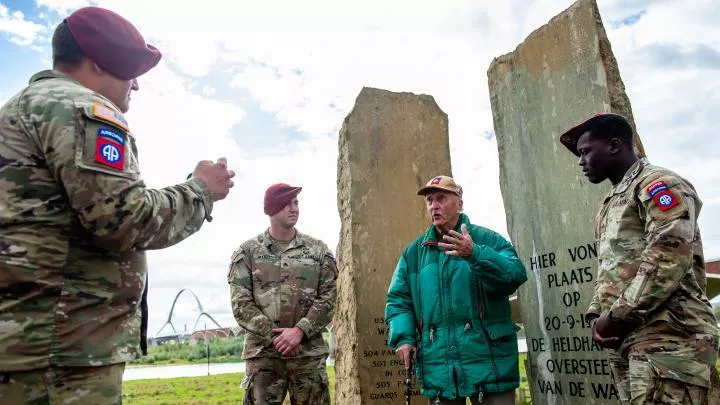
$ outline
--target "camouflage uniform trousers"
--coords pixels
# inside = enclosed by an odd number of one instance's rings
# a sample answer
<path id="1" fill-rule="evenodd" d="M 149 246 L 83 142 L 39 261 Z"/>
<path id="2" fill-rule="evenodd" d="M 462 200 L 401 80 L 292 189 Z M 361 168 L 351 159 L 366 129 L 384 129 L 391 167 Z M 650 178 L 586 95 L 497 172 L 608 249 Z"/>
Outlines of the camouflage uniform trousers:
<path id="1" fill-rule="evenodd" d="M 244 405 L 281 405 L 287 392 L 289 391 L 291 405 L 330 405 L 330 399 L 328 379 L 326 369 L 326 354 L 321 356 L 305 357 L 294 359 L 284 359 L 263 357 L 246 360 L 246 374 L 240 386 L 245 390 Z"/>
<path id="2" fill-rule="evenodd" d="M 121 363 L 113 365 L 96 367 L 55 367 L 25 371 L 0 372 L 0 404 L 45 405 L 67 404 L 80 405 L 117 405 L 122 403 L 122 380 L 125 364 Z"/>
<path id="3" fill-rule="evenodd" d="M 720 381 L 714 366 L 716 360 L 706 362 L 714 365 L 710 367 L 700 362 L 673 362 L 673 358 L 686 358 L 689 353 L 697 355 L 703 351 L 700 347 L 690 347 L 678 349 L 677 352 L 664 352 L 647 348 L 639 348 L 631 347 L 625 358 L 615 350 L 607 350 L 613 379 L 618 391 L 620 403 L 624 405 L 644 405 L 648 404 L 669 405 L 720 405 Z M 707 345 L 709 357 L 717 359 L 717 341 L 711 342 L 703 339 L 698 345 Z M 710 374 L 710 386 L 697 376 L 707 375 L 708 369 Z"/>

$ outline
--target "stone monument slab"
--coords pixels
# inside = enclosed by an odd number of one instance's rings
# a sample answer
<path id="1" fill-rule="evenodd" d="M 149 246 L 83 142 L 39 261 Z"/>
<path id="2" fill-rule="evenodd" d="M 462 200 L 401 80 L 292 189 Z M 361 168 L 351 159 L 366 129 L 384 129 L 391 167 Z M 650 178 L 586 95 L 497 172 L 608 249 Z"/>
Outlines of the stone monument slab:
<path id="1" fill-rule="evenodd" d="M 489 67 L 488 74 L 491 103 L 500 161 L 500 182 L 506 213 L 508 232 L 528 272 L 528 281 L 518 291 L 528 349 L 528 360 L 526 367 L 534 405 L 618 404 L 617 392 L 610 375 L 610 366 L 602 349 L 592 341 L 590 329 L 583 316 L 592 297 L 597 268 L 594 234 L 594 219 L 598 208 L 609 188 L 609 184 L 591 185 L 579 169 L 577 159 L 558 142 L 559 135 L 572 125 L 597 112 L 610 111 L 626 116 L 635 130 L 630 104 L 595 1 L 580 0 L 527 37 L 513 52 L 496 58 Z M 635 134 L 635 147 L 643 156 L 642 145 Z"/>
<path id="2" fill-rule="evenodd" d="M 429 226 L 422 198 L 415 193 L 431 177 L 440 174 L 451 175 L 448 129 L 448 118 L 431 96 L 363 88 L 350 114 L 345 118 L 339 138 L 338 179 L 338 207 L 341 219 L 341 232 L 337 255 L 339 269 L 338 298 L 333 324 L 336 335 L 336 386 L 335 403 L 345 405 L 369 404 L 388 405 L 404 405 L 404 366 L 387 346 L 384 313 L 387 290 L 398 259 L 404 248 Z M 419 402 L 419 390 L 414 380 L 415 402 Z"/>

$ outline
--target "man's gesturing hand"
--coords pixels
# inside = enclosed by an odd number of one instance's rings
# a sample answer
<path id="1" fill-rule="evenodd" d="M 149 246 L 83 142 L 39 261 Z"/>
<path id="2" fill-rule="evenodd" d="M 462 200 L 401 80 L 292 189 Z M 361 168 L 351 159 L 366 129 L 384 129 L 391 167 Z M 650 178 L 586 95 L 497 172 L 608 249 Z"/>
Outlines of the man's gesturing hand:
<path id="1" fill-rule="evenodd" d="M 469 233 L 465 224 L 464 223 L 461 227 L 462 234 L 450 229 L 449 234 L 443 236 L 444 242 L 437 243 L 439 246 L 445 249 L 445 254 L 463 257 L 467 257 L 471 255 L 474 247 L 474 243 Z"/>
<path id="2" fill-rule="evenodd" d="M 283 355 L 287 357 L 294 357 L 299 353 L 300 345 L 304 336 L 304 332 L 299 327 L 295 327 L 291 328 L 274 328 L 272 331 L 280 334 L 273 339 L 273 346 Z"/>
<path id="3" fill-rule="evenodd" d="M 399 359 L 403 360 L 404 364 L 405 370 L 410 370 L 410 359 L 415 357 L 416 350 L 414 346 L 409 344 L 404 344 L 396 349 L 395 353 Z"/>
<path id="4" fill-rule="evenodd" d="M 222 200 L 228 195 L 229 191 L 234 185 L 231 179 L 235 176 L 235 172 L 227 169 L 227 162 L 225 158 L 219 158 L 217 162 L 213 163 L 207 160 L 201 161 L 197 164 L 192 176 L 201 179 L 207 185 L 213 197 L 214 201 Z"/>

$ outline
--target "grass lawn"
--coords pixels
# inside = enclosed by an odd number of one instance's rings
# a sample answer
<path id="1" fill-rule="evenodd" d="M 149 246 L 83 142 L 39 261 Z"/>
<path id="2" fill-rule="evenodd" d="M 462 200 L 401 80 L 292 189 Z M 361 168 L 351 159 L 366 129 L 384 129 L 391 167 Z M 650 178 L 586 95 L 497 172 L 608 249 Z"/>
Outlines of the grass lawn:
<path id="1" fill-rule="evenodd" d="M 196 377 L 185 377 L 166 379 L 155 379 L 127 381 L 123 385 L 123 403 L 130 405 L 214 405 L 241 404 L 245 393 L 240 387 L 240 383 L 243 377 L 243 373 L 235 373 Z M 327 367 L 330 386 L 331 399 L 334 404 L 335 381 L 336 379 L 334 367 Z M 527 382 L 524 378 L 520 389 L 525 389 L 527 401 L 522 401 L 522 395 L 518 391 L 517 405 L 530 404 Z M 524 376 L 523 353 L 521 355 L 520 370 L 523 378 Z M 289 405 L 289 399 L 285 399 L 284 405 Z"/>
<path id="2" fill-rule="evenodd" d="M 123 404 L 134 405 L 212 405 L 241 404 L 244 394 L 240 387 L 240 383 L 243 377 L 241 373 L 195 377 L 186 377 L 167 379 L 155 379 L 128 381 L 123 383 Z M 521 382 L 520 388 L 516 392 L 516 405 L 530 405 L 530 391 L 525 370 L 525 361 L 527 354 L 521 353 L 519 359 Z M 330 386 L 331 399 L 334 399 L 335 383 L 336 379 L 334 367 L 327 367 Z M 717 366 L 720 374 L 720 360 Z M 287 398 L 284 405 L 290 405 Z"/>
<path id="3" fill-rule="evenodd" d="M 245 392 L 240 387 L 240 383 L 243 377 L 243 373 L 235 373 L 197 377 L 185 377 L 166 379 L 132 380 L 123 383 L 123 403 L 131 405 L 219 405 L 241 404 Z M 327 368 L 329 378 L 331 398 L 334 397 L 335 379 L 334 367 Z M 286 399 L 285 404 L 289 405 L 289 399 Z"/>

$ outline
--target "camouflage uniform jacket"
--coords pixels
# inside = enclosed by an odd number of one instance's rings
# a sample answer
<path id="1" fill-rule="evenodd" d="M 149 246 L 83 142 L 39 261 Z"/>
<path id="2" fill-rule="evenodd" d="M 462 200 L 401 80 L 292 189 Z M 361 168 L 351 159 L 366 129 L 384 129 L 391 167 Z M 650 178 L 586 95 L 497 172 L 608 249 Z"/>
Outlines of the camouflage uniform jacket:
<path id="1" fill-rule="evenodd" d="M 159 190 L 146 189 L 139 172 L 135 141 L 123 116 L 112 102 L 57 71 L 44 71 L 32 76 L 29 86 L 9 100 L 0 110 L 0 371 L 30 370 L 52 366 L 97 366 L 124 362 L 138 357 L 141 322 L 139 307 L 146 280 L 146 260 L 144 250 L 162 248 L 175 244 L 198 230 L 212 209 L 212 199 L 207 187 L 197 179 Z"/>
<path id="2" fill-rule="evenodd" d="M 611 310 L 614 316 L 638 326 L 624 341 L 621 351 L 639 345 L 670 351 L 697 339 L 716 343 L 718 332 L 717 322 L 706 294 L 706 277 L 701 238 L 697 220 L 702 204 L 694 188 L 687 180 L 668 170 L 651 165 L 643 158 L 631 167 L 622 180 L 610 190 L 601 207 L 596 219 L 596 235 L 598 250 L 598 274 L 594 296 L 587 314 L 599 314 L 605 310 Z M 714 349 L 706 359 L 697 359 L 697 353 L 688 356 L 714 366 Z"/>
<path id="3" fill-rule="evenodd" d="M 231 299 L 233 312 L 238 324 L 247 331 L 243 355 L 245 359 L 260 357 L 284 357 L 273 347 L 272 340 L 277 334 L 272 332 L 272 328 L 289 328 L 297 325 L 305 333 L 299 357 L 327 354 L 328 349 L 322 335 L 327 325 L 331 322 L 335 305 L 337 269 L 334 257 L 323 242 L 298 232 L 283 252 L 276 254 L 272 248 L 273 241 L 268 230 L 256 237 L 245 242 L 233 253 L 228 278 L 231 289 Z"/>

